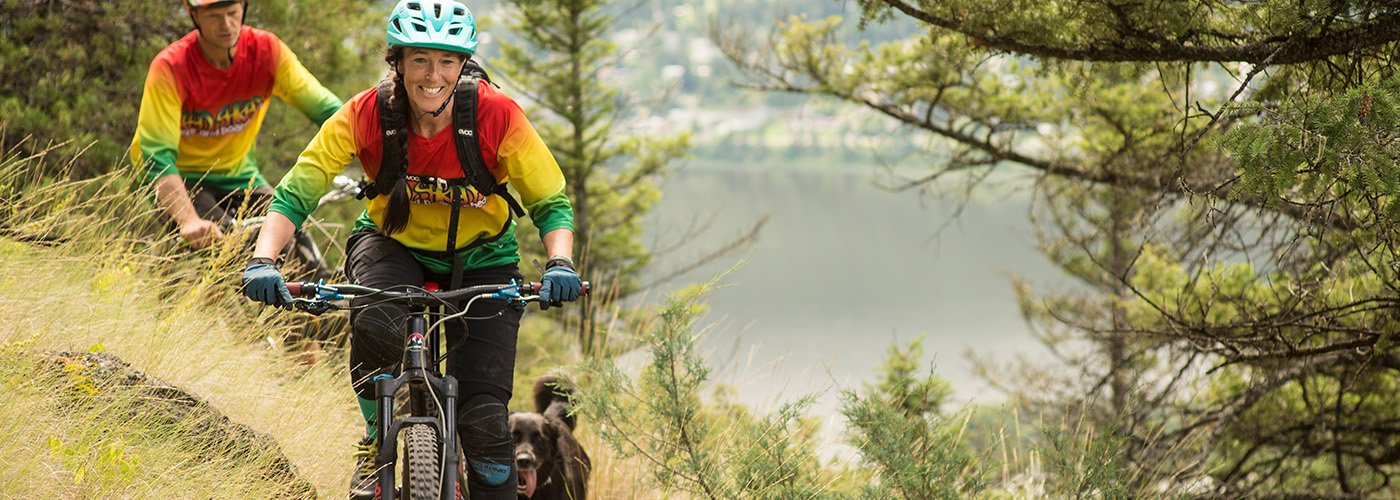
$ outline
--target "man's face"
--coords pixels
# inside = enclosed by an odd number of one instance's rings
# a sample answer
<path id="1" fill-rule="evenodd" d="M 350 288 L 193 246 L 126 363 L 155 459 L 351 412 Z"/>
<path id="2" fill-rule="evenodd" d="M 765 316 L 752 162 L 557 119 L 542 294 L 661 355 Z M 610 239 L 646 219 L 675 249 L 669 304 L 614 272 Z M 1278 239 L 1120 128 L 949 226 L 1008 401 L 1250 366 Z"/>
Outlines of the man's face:
<path id="1" fill-rule="evenodd" d="M 220 50 L 230 50 L 236 46 L 241 28 L 244 11 L 244 2 L 230 2 L 211 6 L 194 8 L 191 13 L 195 23 L 199 28 L 202 42 Z"/>
<path id="2" fill-rule="evenodd" d="M 411 47 L 406 49 L 398 68 L 402 75 L 409 99 L 415 113 L 436 110 L 449 98 L 466 59 L 463 54 L 441 50 Z"/>

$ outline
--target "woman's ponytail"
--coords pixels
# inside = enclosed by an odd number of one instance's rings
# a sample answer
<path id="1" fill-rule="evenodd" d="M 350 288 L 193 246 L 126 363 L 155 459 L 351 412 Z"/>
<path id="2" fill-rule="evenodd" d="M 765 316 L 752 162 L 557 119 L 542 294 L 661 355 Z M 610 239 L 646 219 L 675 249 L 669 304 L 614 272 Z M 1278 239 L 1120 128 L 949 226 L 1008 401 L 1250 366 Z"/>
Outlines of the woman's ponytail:
<path id="1" fill-rule="evenodd" d="M 402 48 L 390 48 L 385 59 L 389 64 L 390 72 L 387 78 L 392 86 L 392 98 L 381 108 L 386 115 L 384 122 L 395 124 L 398 132 L 388 136 L 382 150 L 380 171 L 375 181 L 378 185 L 392 186 L 387 193 L 380 189 L 380 193 L 389 195 L 380 231 L 387 236 L 403 231 L 407 227 L 410 214 L 410 205 L 406 180 L 408 137 L 408 95 L 401 76 L 397 71 L 397 64 L 402 54 Z"/>
<path id="2" fill-rule="evenodd" d="M 393 184 L 386 207 L 382 225 L 379 230 L 386 235 L 391 235 L 402 231 L 407 227 L 410 211 L 406 179 L 401 175 Z"/>

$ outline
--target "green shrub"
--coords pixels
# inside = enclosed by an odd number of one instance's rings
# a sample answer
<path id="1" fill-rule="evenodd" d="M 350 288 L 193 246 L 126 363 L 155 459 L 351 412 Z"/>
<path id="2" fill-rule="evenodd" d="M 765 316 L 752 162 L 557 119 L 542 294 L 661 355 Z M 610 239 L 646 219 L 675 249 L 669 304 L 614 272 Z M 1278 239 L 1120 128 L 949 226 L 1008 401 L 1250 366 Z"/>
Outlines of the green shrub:
<path id="1" fill-rule="evenodd" d="M 960 415 L 945 415 L 940 408 L 951 393 L 949 384 L 929 371 L 928 376 L 920 376 L 917 368 L 923 352 L 920 337 L 906 347 L 892 346 L 883 369 L 883 378 L 879 384 L 868 386 L 864 394 L 853 391 L 843 391 L 842 413 L 848 420 L 851 440 L 861 453 L 862 460 L 875 468 L 877 478 L 863 488 L 863 498 L 963 498 L 979 491 L 985 486 L 982 468 L 963 438 L 966 419 Z"/>

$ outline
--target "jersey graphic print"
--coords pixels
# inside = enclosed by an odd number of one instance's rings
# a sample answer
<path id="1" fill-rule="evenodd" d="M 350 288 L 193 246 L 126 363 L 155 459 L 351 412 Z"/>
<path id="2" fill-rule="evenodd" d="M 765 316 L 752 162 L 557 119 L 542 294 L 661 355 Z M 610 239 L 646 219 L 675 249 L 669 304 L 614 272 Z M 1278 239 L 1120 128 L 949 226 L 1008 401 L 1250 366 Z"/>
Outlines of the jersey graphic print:
<path id="1" fill-rule="evenodd" d="M 242 132 L 257 115 L 264 101 L 263 96 L 253 96 L 251 99 L 232 103 L 223 107 L 216 116 L 204 110 L 184 111 L 182 116 L 181 135 L 188 136 L 214 137 Z"/>
<path id="2" fill-rule="evenodd" d="M 482 208 L 486 203 L 486 198 L 469 185 L 465 185 L 463 179 L 451 180 L 428 176 L 405 175 L 408 190 L 410 203 L 427 205 L 432 204 L 452 206 L 455 191 L 458 207 Z"/>

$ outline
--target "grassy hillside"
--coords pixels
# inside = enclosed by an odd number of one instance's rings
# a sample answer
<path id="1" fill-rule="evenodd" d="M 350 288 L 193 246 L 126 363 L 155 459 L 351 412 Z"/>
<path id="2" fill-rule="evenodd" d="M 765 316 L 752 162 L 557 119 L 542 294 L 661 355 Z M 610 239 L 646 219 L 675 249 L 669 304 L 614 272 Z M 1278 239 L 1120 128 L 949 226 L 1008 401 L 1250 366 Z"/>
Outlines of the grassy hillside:
<path id="1" fill-rule="evenodd" d="M 61 376 L 34 377 L 39 351 L 100 350 L 115 354 L 145 372 L 197 394 L 233 420 L 272 436 L 306 479 L 324 496 L 338 497 L 350 472 L 349 448 L 358 436 L 360 416 L 350 396 L 342 356 L 331 354 L 308 366 L 306 356 L 251 339 L 254 332 L 277 339 L 288 326 L 289 314 L 270 315 L 222 297 L 224 292 L 183 282 L 162 285 L 146 273 L 150 269 L 129 255 L 34 246 L 0 241 L 0 269 L 16 270 L 0 280 L 0 387 L 10 397 L 0 408 L 0 456 L 9 457 L 0 476 L 0 496 L 37 494 L 37 498 L 88 497 L 167 498 L 192 496 L 263 498 L 278 496 L 284 485 L 262 479 L 264 456 L 194 460 L 202 455 L 220 451 L 192 449 L 185 429 L 148 425 L 142 415 L 132 416 L 131 394 L 101 394 L 92 405 L 76 413 L 62 403 L 72 381 Z M 610 491 L 609 498 L 630 497 L 626 476 L 612 478 L 595 476 L 595 491 Z M 600 473 L 613 468 L 603 446 L 592 446 Z"/>
<path id="2" fill-rule="evenodd" d="M 199 439 L 195 422 L 170 423 L 141 403 L 142 393 L 88 384 L 81 370 L 62 369 L 35 376 L 43 352 L 101 350 L 202 398 L 233 421 L 270 436 L 318 496 L 341 497 L 351 470 L 350 449 L 362 427 L 348 387 L 344 355 L 333 348 L 308 352 L 304 343 L 290 341 L 306 316 L 252 305 L 234 291 L 243 257 L 234 242 L 199 254 L 186 252 L 159 224 L 143 194 L 119 173 L 93 179 L 56 181 L 36 175 L 35 161 L 12 156 L 0 163 L 0 314 L 0 390 L 11 396 L 0 412 L 0 495 L 52 498 L 268 498 L 309 496 L 267 474 L 276 453 L 249 453 Z M 763 416 L 734 405 L 698 406 L 707 372 L 697 366 L 691 329 L 697 306 L 681 301 L 661 310 L 653 332 L 641 334 L 652 358 L 637 386 L 607 359 L 577 372 L 594 402 L 581 416 L 580 439 L 594 461 L 590 492 L 595 498 L 654 498 L 662 495 L 714 497 L 710 482 L 739 497 L 769 498 L 775 493 L 851 497 L 870 476 L 862 470 L 828 470 L 816 461 L 810 429 L 794 412 Z M 526 409 L 529 383 L 539 374 L 578 362 L 569 339 L 540 314 L 530 313 L 521 334 L 514 409 Z"/>
<path id="3" fill-rule="evenodd" d="M 187 253 L 158 225 L 144 194 L 120 173 L 84 180 L 52 180 L 53 165 L 41 166 L 46 157 L 24 158 L 12 153 L 0 163 L 0 282 L 0 391 L 9 396 L 0 414 L 0 497 L 69 498 L 174 498 L 181 497 L 258 498 L 299 496 L 266 475 L 265 465 L 273 454 L 249 454 L 227 449 L 207 449 L 188 425 L 170 425 L 140 402 L 141 394 L 85 383 L 81 370 L 42 371 L 38 366 L 45 353 L 61 351 L 103 351 L 123 359 L 135 368 L 199 396 L 232 420 L 272 437 L 304 478 L 323 496 L 341 497 L 351 470 L 351 447 L 362 430 L 361 418 L 350 393 L 343 352 L 309 349 L 290 341 L 305 315 L 254 306 L 234 290 L 243 257 L 235 244 L 202 253 Z M 569 361 L 568 349 L 558 344 L 569 337 L 548 331 L 547 321 L 530 321 L 523 332 L 521 388 L 536 374 Z M 632 497 L 631 474 L 608 475 L 613 466 L 604 446 L 589 442 L 599 470 L 594 489 L 608 497 Z M 524 408 L 527 392 L 511 406 Z"/>
<path id="4" fill-rule="evenodd" d="M 37 352 L 98 349 L 117 355 L 142 371 L 200 395 L 228 417 L 274 437 L 303 475 L 327 494 L 342 484 L 348 472 L 348 446 L 355 441 L 357 411 L 347 393 L 344 369 L 334 355 L 306 366 L 272 342 L 252 342 L 256 335 L 279 339 L 289 322 L 234 302 L 212 269 L 207 279 L 167 281 L 155 268 L 166 263 L 116 248 L 76 244 L 50 248 L 4 241 L 0 246 L 0 268 L 9 270 L 0 282 L 0 345 L 4 345 L 4 391 L 12 396 L 0 410 L 0 452 L 15 469 L 0 475 L 0 491 L 40 493 L 42 497 L 107 496 L 159 498 L 174 492 L 204 492 L 223 498 L 219 493 L 274 491 L 278 485 L 260 483 L 256 464 L 217 460 L 192 462 L 201 450 L 181 449 L 180 429 L 151 429 L 122 409 L 132 405 L 117 393 L 98 398 L 98 403 L 82 412 L 59 412 L 63 383 L 49 377 L 29 378 Z"/>

